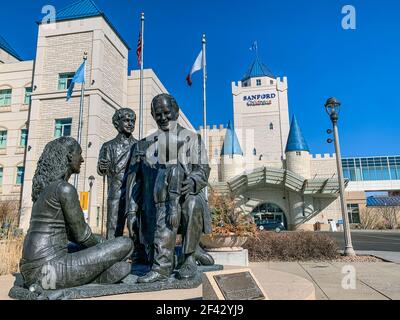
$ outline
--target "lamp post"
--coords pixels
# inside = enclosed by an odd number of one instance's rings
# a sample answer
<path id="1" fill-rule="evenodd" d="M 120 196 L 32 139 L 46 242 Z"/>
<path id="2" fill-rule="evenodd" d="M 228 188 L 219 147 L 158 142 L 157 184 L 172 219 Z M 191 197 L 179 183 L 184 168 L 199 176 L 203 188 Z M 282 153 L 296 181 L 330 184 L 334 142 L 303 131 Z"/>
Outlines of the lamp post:
<path id="1" fill-rule="evenodd" d="M 92 196 L 92 189 L 94 184 L 95 178 L 92 174 L 88 179 L 89 181 L 89 188 L 90 186 L 89 193 L 89 197 L 88 214 L 88 224 L 90 225 L 91 210 Z"/>
<path id="2" fill-rule="evenodd" d="M 345 197 L 345 191 L 343 175 L 340 150 L 339 137 L 337 125 L 338 119 L 341 103 L 335 98 L 329 98 L 326 103 L 325 106 L 326 111 L 330 117 L 333 127 L 335 149 L 338 175 L 340 195 L 341 211 L 342 211 L 343 223 L 345 241 L 345 245 L 344 256 L 354 256 L 356 255 L 352 245 L 352 243 L 349 222 L 349 218 L 347 212 Z"/>

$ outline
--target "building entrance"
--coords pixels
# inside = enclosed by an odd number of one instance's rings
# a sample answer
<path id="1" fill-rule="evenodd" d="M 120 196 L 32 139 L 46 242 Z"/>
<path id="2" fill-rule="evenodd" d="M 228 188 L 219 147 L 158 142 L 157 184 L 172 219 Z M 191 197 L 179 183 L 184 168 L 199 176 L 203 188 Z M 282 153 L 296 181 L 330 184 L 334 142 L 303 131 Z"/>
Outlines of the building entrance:
<path id="1" fill-rule="evenodd" d="M 270 203 L 266 203 L 259 205 L 252 211 L 252 215 L 256 224 L 260 230 L 269 229 L 275 229 L 281 226 L 287 230 L 287 220 L 285 215 L 282 209 L 278 206 L 274 204 Z"/>

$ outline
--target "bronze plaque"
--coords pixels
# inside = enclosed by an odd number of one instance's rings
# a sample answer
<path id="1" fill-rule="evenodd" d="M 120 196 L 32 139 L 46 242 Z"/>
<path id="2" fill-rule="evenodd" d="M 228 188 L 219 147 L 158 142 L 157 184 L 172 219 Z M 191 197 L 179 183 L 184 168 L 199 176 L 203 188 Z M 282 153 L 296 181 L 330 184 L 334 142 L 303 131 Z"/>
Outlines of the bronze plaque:
<path id="1" fill-rule="evenodd" d="M 238 273 L 215 275 L 214 278 L 223 295 L 226 300 L 264 300 L 265 296 L 252 276 L 249 272 L 240 272 Z"/>

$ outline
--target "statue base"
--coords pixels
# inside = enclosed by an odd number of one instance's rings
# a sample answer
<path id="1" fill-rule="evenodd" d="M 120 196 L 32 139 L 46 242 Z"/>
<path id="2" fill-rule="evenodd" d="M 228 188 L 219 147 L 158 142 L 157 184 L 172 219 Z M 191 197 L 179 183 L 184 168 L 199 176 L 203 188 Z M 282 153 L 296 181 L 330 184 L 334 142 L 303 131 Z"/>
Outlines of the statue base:
<path id="1" fill-rule="evenodd" d="M 218 271 L 223 270 L 223 265 L 203 266 L 199 266 L 197 275 L 192 279 L 179 280 L 171 276 L 168 281 L 145 284 L 141 284 L 137 283 L 137 278 L 149 272 L 149 267 L 142 265 L 134 265 L 132 274 L 123 280 L 121 284 L 106 285 L 90 284 L 78 287 L 55 290 L 45 290 L 40 294 L 30 291 L 24 287 L 22 277 L 18 274 L 15 282 L 9 293 L 9 298 L 20 300 L 69 300 L 91 298 L 124 294 L 142 292 L 148 292 L 178 289 L 191 289 L 199 287 L 202 283 L 202 274 L 205 272 Z"/>

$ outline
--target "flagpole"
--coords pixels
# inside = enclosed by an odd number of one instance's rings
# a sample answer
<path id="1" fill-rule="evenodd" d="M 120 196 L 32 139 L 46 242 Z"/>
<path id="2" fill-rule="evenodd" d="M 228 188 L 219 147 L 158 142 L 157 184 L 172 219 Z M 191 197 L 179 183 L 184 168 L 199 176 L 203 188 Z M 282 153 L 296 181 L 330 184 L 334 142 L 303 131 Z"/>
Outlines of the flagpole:
<path id="1" fill-rule="evenodd" d="M 139 140 L 143 139 L 144 137 L 143 119 L 144 107 L 144 62 L 144 22 L 145 18 L 144 13 L 143 11 L 141 14 L 141 53 L 140 74 L 140 99 L 139 120 Z"/>
<path id="2" fill-rule="evenodd" d="M 203 75 L 203 113 L 204 137 L 206 153 L 206 157 L 208 157 L 208 148 L 209 142 L 208 142 L 207 121 L 207 110 L 206 89 L 207 76 L 206 59 L 206 36 L 207 35 L 203 34 L 202 39 L 202 46 L 203 53 L 202 57 Z M 208 202 L 208 189 L 206 186 L 205 190 L 205 194 Z"/>
<path id="3" fill-rule="evenodd" d="M 82 82 L 81 87 L 80 109 L 78 125 L 78 135 L 77 140 L 80 145 L 81 145 L 82 141 L 83 118 L 84 102 L 85 82 Z M 77 190 L 78 188 L 79 175 L 77 173 L 74 178 L 74 186 Z M 83 59 L 85 63 L 86 59 L 87 61 L 87 54 L 85 51 Z"/>
<path id="4" fill-rule="evenodd" d="M 203 49 L 202 47 L 203 53 L 202 61 L 203 71 L 203 116 L 204 132 L 205 146 L 208 153 L 208 142 L 207 135 L 208 137 L 207 130 L 207 115 L 206 94 L 206 83 L 207 79 L 206 60 L 206 36 L 204 33 L 202 37 L 202 41 Z"/>

